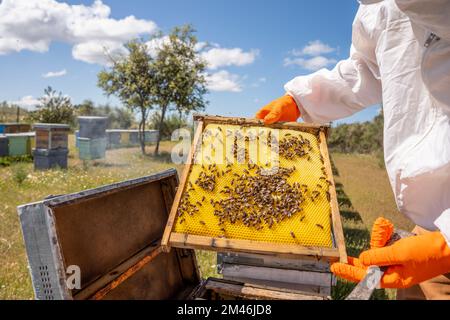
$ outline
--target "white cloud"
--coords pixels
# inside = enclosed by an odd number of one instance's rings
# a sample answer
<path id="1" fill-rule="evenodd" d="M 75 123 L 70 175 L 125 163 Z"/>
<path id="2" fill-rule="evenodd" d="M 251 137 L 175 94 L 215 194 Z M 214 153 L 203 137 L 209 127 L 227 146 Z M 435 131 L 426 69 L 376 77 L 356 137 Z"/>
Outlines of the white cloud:
<path id="1" fill-rule="evenodd" d="M 259 54 L 259 50 L 252 50 L 248 52 L 243 51 L 241 48 L 230 48 L 232 49 L 224 48 L 213 48 L 201 53 L 202 58 L 206 60 L 209 68 L 213 70 L 217 69 L 221 67 L 234 66 L 244 66 L 253 63 Z"/>
<path id="2" fill-rule="evenodd" d="M 127 54 L 127 50 L 122 43 L 113 41 L 88 41 L 73 46 L 72 53 L 73 57 L 78 60 L 92 64 L 98 64 L 106 66 L 110 65 L 111 63 L 110 57 L 115 57 Z"/>
<path id="3" fill-rule="evenodd" d="M 114 19 L 110 17 L 111 9 L 100 0 L 95 0 L 90 6 L 82 5 L 71 5 L 53 0 L 2 0 L 0 4 L 0 55 L 27 50 L 38 52 L 46 52 L 53 41 L 65 42 L 73 45 L 73 58 L 91 63 L 105 64 L 105 45 L 111 50 L 116 50 L 121 47 L 124 42 L 140 36 L 154 33 L 158 28 L 153 21 L 138 19 L 133 16 L 128 16 L 122 19 Z"/>
<path id="4" fill-rule="evenodd" d="M 158 52 L 164 45 L 168 45 L 170 42 L 170 40 L 168 36 L 164 36 L 159 38 L 154 38 L 146 42 L 147 50 L 149 54 L 153 57 L 157 57 L 156 56 Z"/>
<path id="5" fill-rule="evenodd" d="M 316 41 L 311 41 L 304 47 L 300 50 L 295 49 L 290 53 L 295 56 L 309 55 L 310 56 L 317 56 L 329 53 L 334 52 L 336 49 L 332 47 L 327 44 L 325 44 L 319 40 L 314 40 Z"/>
<path id="6" fill-rule="evenodd" d="M 207 74 L 206 79 L 208 83 L 207 85 L 208 89 L 212 91 L 225 92 L 241 92 L 242 88 L 240 84 L 240 79 L 239 75 L 233 74 L 223 70 L 222 70 L 208 75 Z"/>
<path id="7" fill-rule="evenodd" d="M 336 63 L 336 59 L 323 56 L 336 51 L 336 49 L 324 43 L 319 40 L 310 41 L 310 42 L 300 50 L 296 49 L 289 52 L 289 56 L 284 59 L 284 65 L 287 66 L 295 65 L 299 66 L 304 69 L 311 71 L 315 71 L 325 67 L 327 67 Z"/>
<path id="8" fill-rule="evenodd" d="M 285 66 L 296 65 L 301 67 L 307 70 L 314 71 L 334 64 L 337 62 L 335 59 L 322 56 L 316 56 L 318 57 L 308 58 L 309 59 L 301 58 L 287 58 L 283 61 Z"/>
<path id="9" fill-rule="evenodd" d="M 46 73 L 42 75 L 43 78 L 47 78 L 60 77 L 65 76 L 67 73 L 66 69 L 64 69 L 60 71 L 51 71 Z"/>
<path id="10" fill-rule="evenodd" d="M 206 48 L 208 45 L 208 43 L 206 42 L 199 42 L 195 45 L 194 50 L 198 52 L 199 52 Z"/>
<path id="11" fill-rule="evenodd" d="M 260 77 L 262 78 L 256 79 L 258 80 L 254 82 L 251 86 L 255 88 L 260 86 L 262 84 L 267 82 L 267 79 L 264 77 Z"/>
<path id="12" fill-rule="evenodd" d="M 33 109 L 37 106 L 41 104 L 41 102 L 37 99 L 30 95 L 29 96 L 25 96 L 20 99 L 21 100 L 13 101 L 9 101 L 9 104 L 17 105 L 21 107 L 29 110 Z"/>

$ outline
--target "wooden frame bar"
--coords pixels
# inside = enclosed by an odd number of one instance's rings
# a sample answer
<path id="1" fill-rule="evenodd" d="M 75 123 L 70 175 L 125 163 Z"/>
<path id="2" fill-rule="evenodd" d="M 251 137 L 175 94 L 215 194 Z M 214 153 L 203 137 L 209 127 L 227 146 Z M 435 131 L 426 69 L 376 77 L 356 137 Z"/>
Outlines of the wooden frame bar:
<path id="1" fill-rule="evenodd" d="M 347 258 L 342 226 L 334 183 L 326 140 L 329 127 L 315 124 L 295 123 L 278 123 L 271 125 L 265 126 L 262 120 L 242 118 L 234 118 L 215 116 L 207 116 L 195 115 L 194 119 L 198 124 L 195 134 L 192 147 L 185 166 L 169 217 L 168 222 L 162 240 L 161 244 L 164 251 L 168 252 L 171 246 L 179 248 L 199 249 L 229 252 L 242 252 L 272 255 L 282 257 L 296 257 L 303 256 L 332 262 L 337 261 L 347 263 Z M 177 214 L 180 201 L 184 191 L 198 145 L 201 140 L 203 130 L 207 125 L 212 124 L 226 124 L 231 125 L 267 127 L 277 129 L 285 129 L 298 130 L 311 133 L 317 136 L 320 144 L 320 151 L 325 162 L 326 171 L 331 183 L 330 188 L 330 195 L 332 230 L 334 246 L 332 248 L 316 247 L 309 247 L 297 245 L 269 243 L 258 241 L 218 238 L 177 233 L 173 232 L 174 225 Z"/>

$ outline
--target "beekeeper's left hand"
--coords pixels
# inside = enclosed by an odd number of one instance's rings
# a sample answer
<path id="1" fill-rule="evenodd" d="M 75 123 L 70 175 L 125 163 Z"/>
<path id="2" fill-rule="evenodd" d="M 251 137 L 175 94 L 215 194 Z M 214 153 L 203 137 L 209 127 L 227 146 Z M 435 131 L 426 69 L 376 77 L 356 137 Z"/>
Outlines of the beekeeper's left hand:
<path id="1" fill-rule="evenodd" d="M 338 276 L 353 282 L 358 282 L 363 279 L 369 266 L 387 266 L 388 268 L 381 279 L 380 284 L 382 288 L 406 288 L 446 273 L 450 272 L 450 249 L 443 235 L 439 232 L 434 232 L 402 239 L 390 246 L 384 247 L 384 246 L 390 238 L 394 229 L 391 223 L 387 220 L 383 219 L 379 219 L 375 224 L 372 232 L 371 249 L 360 254 L 359 259 L 353 258 L 349 258 L 349 264 L 336 263 L 331 266 L 331 271 Z M 380 228 L 380 220 L 384 226 Z"/>

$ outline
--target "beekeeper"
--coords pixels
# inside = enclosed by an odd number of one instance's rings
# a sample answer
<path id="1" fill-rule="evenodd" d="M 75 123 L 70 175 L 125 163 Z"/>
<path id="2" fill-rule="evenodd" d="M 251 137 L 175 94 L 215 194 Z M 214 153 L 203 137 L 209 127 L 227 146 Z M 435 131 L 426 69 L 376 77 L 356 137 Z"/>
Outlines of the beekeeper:
<path id="1" fill-rule="evenodd" d="M 349 58 L 339 62 L 333 70 L 322 69 L 310 75 L 297 77 L 285 85 L 286 95 L 272 102 L 260 110 L 255 116 L 269 124 L 280 121 L 295 121 L 301 116 L 305 122 L 325 123 L 349 116 L 371 105 L 383 103 L 384 119 L 384 149 L 386 166 L 399 210 L 417 224 L 414 231 L 418 236 L 401 240 L 392 246 L 372 249 L 362 253 L 358 259 L 351 258 L 348 265 L 336 263 L 330 268 L 338 276 L 356 282 L 364 277 L 366 268 L 371 265 L 390 266 L 380 282 L 383 288 L 410 288 L 398 291 L 398 298 L 404 299 L 423 298 L 450 298 L 450 274 L 450 250 L 450 0 L 444 0 L 361 0 L 353 25 L 352 44 Z"/>

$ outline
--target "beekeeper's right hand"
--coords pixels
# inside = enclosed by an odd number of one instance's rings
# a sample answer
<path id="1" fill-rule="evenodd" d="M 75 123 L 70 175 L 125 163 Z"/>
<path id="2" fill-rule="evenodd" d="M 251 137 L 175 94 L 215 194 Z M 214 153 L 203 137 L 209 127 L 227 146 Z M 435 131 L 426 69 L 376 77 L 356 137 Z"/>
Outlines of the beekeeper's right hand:
<path id="1" fill-rule="evenodd" d="M 286 95 L 273 101 L 258 111 L 256 115 L 256 118 L 263 120 L 265 124 L 271 124 L 277 122 L 295 122 L 300 116 L 300 112 L 298 107 L 293 97 Z"/>

